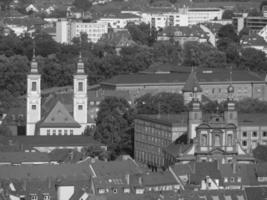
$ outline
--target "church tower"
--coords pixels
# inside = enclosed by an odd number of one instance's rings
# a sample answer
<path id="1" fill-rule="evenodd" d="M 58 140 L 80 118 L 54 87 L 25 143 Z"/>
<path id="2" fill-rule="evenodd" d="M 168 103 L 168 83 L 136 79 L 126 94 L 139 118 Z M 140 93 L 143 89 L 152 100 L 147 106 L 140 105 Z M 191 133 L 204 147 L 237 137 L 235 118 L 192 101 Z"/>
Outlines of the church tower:
<path id="1" fill-rule="evenodd" d="M 224 116 L 226 123 L 232 123 L 236 125 L 237 127 L 238 123 L 238 112 L 237 112 L 234 100 L 234 87 L 232 85 L 232 69 L 230 72 L 230 84 L 227 89 L 228 96 L 227 99 L 227 107 L 225 111 L 224 112 Z"/>
<path id="2" fill-rule="evenodd" d="M 38 64 L 35 57 L 35 47 L 33 50 L 33 57 L 32 57 L 30 73 L 27 76 L 27 121 L 26 134 L 27 136 L 31 136 L 35 134 L 36 123 L 41 120 L 41 76 L 38 71 Z"/>
<path id="3" fill-rule="evenodd" d="M 80 51 L 79 59 L 77 64 L 77 68 L 76 73 L 74 76 L 73 85 L 74 83 L 74 92 L 73 109 L 73 113 L 75 121 L 77 121 L 81 126 L 81 135 L 85 129 L 87 125 L 87 98 L 88 100 L 87 93 L 87 76 L 85 73 L 84 68 L 84 64 L 82 60 L 82 56 Z"/>
<path id="4" fill-rule="evenodd" d="M 200 102 L 198 98 L 198 92 L 199 90 L 197 86 L 194 86 L 193 89 L 193 91 L 192 106 L 189 111 L 188 124 L 188 141 L 195 138 L 196 136 L 196 127 L 198 127 L 202 122 L 202 112 L 200 106 Z"/>
<path id="5" fill-rule="evenodd" d="M 190 75 L 188 77 L 182 90 L 184 99 L 184 104 L 187 104 L 191 102 L 193 98 L 194 89 L 196 89 L 195 93 L 196 97 L 200 102 L 201 100 L 202 92 L 202 88 L 200 86 L 196 76 L 196 71 L 195 73 L 193 66 Z"/>

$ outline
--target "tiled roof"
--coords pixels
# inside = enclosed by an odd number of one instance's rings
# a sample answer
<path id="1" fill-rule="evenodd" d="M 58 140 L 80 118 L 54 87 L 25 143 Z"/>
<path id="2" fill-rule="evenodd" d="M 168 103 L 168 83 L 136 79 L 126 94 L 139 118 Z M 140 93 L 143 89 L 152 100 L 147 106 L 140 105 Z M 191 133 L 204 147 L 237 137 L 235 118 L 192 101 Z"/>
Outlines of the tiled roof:
<path id="1" fill-rule="evenodd" d="M 206 38 L 208 37 L 207 33 L 201 29 L 199 25 L 194 25 L 190 26 L 182 26 L 184 27 L 177 26 L 173 27 L 168 27 L 164 28 L 162 32 L 159 32 L 159 37 L 162 36 L 172 36 L 174 35 L 176 37 L 191 37 Z"/>
<path id="2" fill-rule="evenodd" d="M 77 164 L 70 164 L 48 165 L 30 165 L 10 166 L 8 165 L 0 166 L 0 177 L 3 179 L 14 179 L 18 180 L 27 179 L 33 179 L 38 178 L 36 179 L 43 180 L 49 178 L 60 178 L 72 180 L 77 180 L 81 179 L 86 180 L 92 175 L 92 172 L 89 167 L 88 168 L 89 163 L 85 161 L 85 162 Z"/>
<path id="3" fill-rule="evenodd" d="M 249 35 L 244 35 L 241 39 L 241 45 L 246 46 L 267 46 L 267 44 L 263 37 L 262 37 L 255 33 L 253 33 Z"/>
<path id="4" fill-rule="evenodd" d="M 142 179 L 144 187 L 145 186 L 156 186 L 171 185 L 175 185 L 179 183 L 175 180 L 175 179 L 173 175 L 168 171 L 164 172 L 162 172 L 146 174 L 142 175 Z"/>
<path id="5" fill-rule="evenodd" d="M 267 116 L 267 114 L 265 113 L 239 113 L 238 117 L 238 121 L 239 125 L 244 126 L 252 126 L 267 125 L 267 120 L 266 122 Z"/>
<path id="6" fill-rule="evenodd" d="M 262 186 L 260 187 L 249 187 L 245 188 L 245 192 L 246 194 L 247 200 L 265 200 L 267 197 L 267 187 Z"/>
<path id="7" fill-rule="evenodd" d="M 218 165 L 216 161 L 214 162 L 196 162 L 195 165 L 193 172 L 190 177 L 190 182 L 191 184 L 200 185 L 201 181 L 205 179 L 208 175 L 211 179 L 219 179 L 221 183 L 221 174 L 218 168 Z"/>
<path id="8" fill-rule="evenodd" d="M 128 160 L 118 161 L 114 161 L 106 162 L 98 160 L 96 160 L 93 164 L 92 162 L 92 167 L 97 177 L 117 177 L 117 176 L 121 177 L 121 175 L 132 174 L 138 174 L 142 172 L 137 164 L 133 161 L 129 159 Z"/>
<path id="9" fill-rule="evenodd" d="M 265 145 L 257 145 L 257 147 L 251 152 L 253 152 L 253 156 L 254 156 L 256 160 L 261 161 L 267 161 L 267 156 L 266 158 L 267 152 L 267 146 Z"/>
<path id="10" fill-rule="evenodd" d="M 195 163 L 191 162 L 189 163 L 183 164 L 179 164 L 179 163 L 172 166 L 171 167 L 173 171 L 177 176 L 188 175 L 192 173 L 193 172 L 194 164 Z"/>
<path id="11" fill-rule="evenodd" d="M 193 70 L 192 70 L 186 81 L 184 86 L 182 90 L 184 92 L 194 92 L 194 87 L 195 88 L 197 89 L 195 92 L 201 92 L 202 90 L 200 86 L 196 76 L 196 72 Z"/>
<path id="12" fill-rule="evenodd" d="M 18 143 L 21 147 L 25 148 L 36 147 L 48 147 L 56 146 L 54 147 L 63 146 L 86 146 L 93 145 L 104 146 L 101 143 L 93 139 L 92 137 L 88 136 L 9 136 L 11 137 L 7 137 L 7 139 L 13 141 L 13 143 Z"/>
<path id="13" fill-rule="evenodd" d="M 141 74 L 121 75 L 117 75 L 112 78 L 102 82 L 101 85 L 129 85 L 129 86 L 133 85 L 156 84 L 154 85 L 172 84 L 176 85 L 177 84 L 184 84 L 187 79 L 189 74 L 183 73 L 170 73 L 168 74 Z M 205 83 L 222 82 L 229 85 L 229 75 L 228 70 L 224 69 L 210 69 L 208 70 L 203 70 L 197 73 L 197 77 L 200 84 Z M 232 72 L 232 78 L 233 84 L 236 82 L 264 82 L 264 78 L 257 74 L 249 71 L 239 71 L 237 70 Z"/>
<path id="14" fill-rule="evenodd" d="M 267 177 L 267 162 L 263 162 L 265 163 L 257 163 L 255 167 L 256 171 L 257 178 L 258 177 Z"/>
<path id="15" fill-rule="evenodd" d="M 123 30 L 121 31 L 117 31 L 111 32 L 104 34 L 98 42 L 98 43 L 102 44 L 106 44 L 115 47 L 124 47 L 131 46 L 136 44 L 132 39 L 132 38 L 128 30 Z"/>
<path id="16" fill-rule="evenodd" d="M 223 25 L 219 23 L 204 23 L 203 25 L 207 27 L 213 34 L 217 34 L 219 30 Z"/>
<path id="17" fill-rule="evenodd" d="M 46 117 L 40 122 L 38 127 L 40 128 L 49 127 L 67 127 L 76 128 L 80 128 L 80 124 L 73 119 L 73 118 L 63 104 L 59 101 L 56 104 Z"/>
<path id="18" fill-rule="evenodd" d="M 156 123 L 158 123 L 170 126 L 187 126 L 187 123 L 188 113 L 184 113 L 186 112 L 178 114 L 174 114 L 166 115 L 168 114 L 148 115 L 138 115 L 137 114 L 136 119 L 140 119 L 150 121 Z"/>
<path id="19" fill-rule="evenodd" d="M 33 152 L 0 152 L 0 163 L 4 163 L 19 164 L 27 162 L 47 162 L 47 164 L 51 160 L 48 154 L 47 153 Z"/>

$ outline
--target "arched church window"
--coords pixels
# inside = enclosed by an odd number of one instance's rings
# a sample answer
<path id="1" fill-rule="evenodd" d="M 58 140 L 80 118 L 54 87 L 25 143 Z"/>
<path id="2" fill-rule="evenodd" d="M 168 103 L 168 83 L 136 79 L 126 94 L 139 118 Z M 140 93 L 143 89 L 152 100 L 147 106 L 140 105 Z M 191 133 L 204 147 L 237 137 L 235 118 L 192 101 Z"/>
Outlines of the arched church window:
<path id="1" fill-rule="evenodd" d="M 207 135 L 206 134 L 204 135 L 205 134 L 201 135 L 201 139 L 200 144 L 202 146 L 207 146 Z"/>
<path id="2" fill-rule="evenodd" d="M 78 85 L 78 91 L 83 91 L 83 82 L 79 82 Z"/>
<path id="3" fill-rule="evenodd" d="M 216 146 L 221 146 L 220 137 L 219 135 L 215 135 L 214 144 Z"/>
<path id="4" fill-rule="evenodd" d="M 227 136 L 227 146 L 232 146 L 232 139 L 233 139 L 231 134 L 230 134 L 228 135 Z"/>

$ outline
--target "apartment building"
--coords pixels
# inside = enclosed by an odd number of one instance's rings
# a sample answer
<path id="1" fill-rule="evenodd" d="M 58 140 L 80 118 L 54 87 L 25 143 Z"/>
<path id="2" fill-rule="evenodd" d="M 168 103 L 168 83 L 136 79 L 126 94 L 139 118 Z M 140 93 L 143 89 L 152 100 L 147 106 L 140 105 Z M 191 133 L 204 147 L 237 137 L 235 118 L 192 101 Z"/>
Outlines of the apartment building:
<path id="1" fill-rule="evenodd" d="M 108 24 L 104 22 L 91 22 L 89 23 L 66 20 L 67 19 L 60 19 L 56 24 L 56 41 L 60 43 L 64 43 L 68 44 L 71 43 L 73 38 L 76 37 L 80 37 L 81 33 L 86 33 L 88 38 L 88 41 L 91 42 L 96 43 L 102 36 L 104 34 L 108 32 Z"/>

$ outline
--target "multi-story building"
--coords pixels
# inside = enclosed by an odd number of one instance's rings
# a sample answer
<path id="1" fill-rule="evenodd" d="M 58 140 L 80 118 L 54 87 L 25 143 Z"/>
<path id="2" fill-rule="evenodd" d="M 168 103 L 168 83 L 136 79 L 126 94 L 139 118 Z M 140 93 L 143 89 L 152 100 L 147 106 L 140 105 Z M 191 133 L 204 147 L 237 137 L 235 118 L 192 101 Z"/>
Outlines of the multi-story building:
<path id="1" fill-rule="evenodd" d="M 89 23 L 72 21 L 65 19 L 60 19 L 56 24 L 56 41 L 60 43 L 71 43 L 73 38 L 76 37 L 80 37 L 81 33 L 86 33 L 87 35 L 88 41 L 91 42 L 96 43 L 102 36 L 104 34 L 108 32 L 108 24 L 104 22 L 91 22 Z"/>
<path id="2" fill-rule="evenodd" d="M 114 28 L 124 28 L 126 27 L 128 23 L 140 24 L 141 22 L 141 17 L 137 15 L 133 14 L 125 13 L 120 13 L 116 14 L 112 14 L 102 17 L 98 20 L 98 23 L 101 23 L 108 24 L 109 27 Z"/>
<path id="3" fill-rule="evenodd" d="M 124 90 L 129 91 L 130 95 L 135 99 L 147 93 L 170 92 L 181 93 L 188 76 L 189 76 L 190 68 L 188 68 L 188 71 L 184 71 L 182 72 L 178 71 L 173 73 L 170 71 L 162 73 L 143 73 L 127 75 L 119 75 L 112 78 L 101 83 L 101 88 L 105 90 Z M 265 77 L 250 71 L 240 70 L 234 70 L 232 73 L 232 83 L 235 88 L 234 95 L 234 100 L 240 100 L 248 97 L 263 100 L 267 100 L 267 94 L 266 81 Z M 196 70 L 196 75 L 198 79 L 203 92 L 202 94 L 212 100 L 224 101 L 227 97 L 227 88 L 229 84 L 229 73 L 228 69 L 206 69 L 200 68 Z M 162 63 L 162 69 L 166 66 Z M 180 70 L 177 67 L 176 70 Z"/>
<path id="4" fill-rule="evenodd" d="M 256 16 L 252 16 L 243 15 L 239 16 L 233 17 L 233 23 L 235 30 L 239 33 L 242 29 L 247 28 L 250 32 L 254 32 L 256 33 L 263 29 L 267 24 L 267 19 L 266 17 Z"/>

